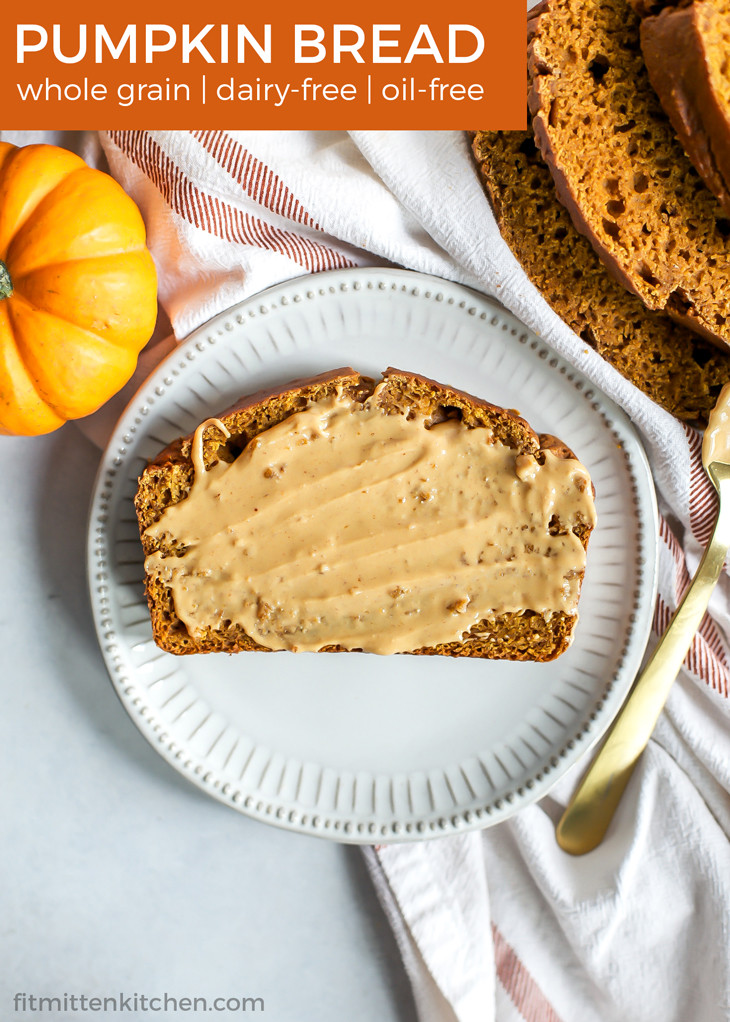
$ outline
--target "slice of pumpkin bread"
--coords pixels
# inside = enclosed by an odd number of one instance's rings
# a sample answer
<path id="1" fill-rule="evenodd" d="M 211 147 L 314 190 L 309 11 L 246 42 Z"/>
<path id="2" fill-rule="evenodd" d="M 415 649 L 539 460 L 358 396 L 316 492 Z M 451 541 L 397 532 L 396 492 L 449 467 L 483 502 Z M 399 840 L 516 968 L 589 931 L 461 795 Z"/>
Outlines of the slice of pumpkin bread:
<path id="1" fill-rule="evenodd" d="M 389 369 L 380 385 L 347 367 L 248 398 L 165 449 L 142 473 L 135 501 L 145 555 L 146 589 L 156 643 L 171 653 L 260 650 L 401 652 L 547 662 L 562 653 L 571 642 L 585 563 L 585 551 L 594 522 L 593 489 L 587 473 L 567 447 L 551 435 L 538 436 L 519 415 L 418 375 Z"/>
<path id="2" fill-rule="evenodd" d="M 611 278 L 586 238 L 576 230 L 565 207 L 558 201 L 550 172 L 536 147 L 530 131 L 479 131 L 473 135 L 473 152 L 503 238 L 550 305 L 572 329 L 633 384 L 677 417 L 689 421 L 706 419 L 724 383 L 730 378 L 730 354 L 708 343 L 661 312 L 649 312 L 641 301 Z"/>
<path id="3" fill-rule="evenodd" d="M 650 80 L 686 152 L 707 186 L 716 196 L 726 214 L 730 215 L 730 0 L 696 0 L 684 8 L 667 7 L 657 15 L 645 18 L 641 24 L 641 45 Z"/>
<path id="4" fill-rule="evenodd" d="M 528 17 L 528 98 L 536 141 L 551 171 L 560 200 L 567 207 L 578 230 L 587 236 L 609 271 L 652 310 L 665 310 L 671 317 L 715 342 L 730 346 L 730 265 L 727 258 L 730 225 L 684 152 L 650 82 L 640 47 L 640 18 L 626 0 L 543 0 Z"/>

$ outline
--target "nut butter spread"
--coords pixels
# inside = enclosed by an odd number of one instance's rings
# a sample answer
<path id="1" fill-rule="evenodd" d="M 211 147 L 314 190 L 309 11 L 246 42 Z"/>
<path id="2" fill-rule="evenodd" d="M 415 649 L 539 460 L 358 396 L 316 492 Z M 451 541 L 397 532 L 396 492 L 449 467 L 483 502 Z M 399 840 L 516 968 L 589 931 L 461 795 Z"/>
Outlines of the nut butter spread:
<path id="1" fill-rule="evenodd" d="M 213 420 L 199 426 L 193 443 L 194 481 L 188 497 L 169 508 L 147 532 L 154 537 L 174 536 L 179 554 L 151 554 L 145 568 L 171 588 L 176 612 L 193 636 L 234 623 L 265 648 L 304 651 L 332 644 L 386 655 L 458 640 L 485 617 L 528 609 L 548 616 L 557 611 L 575 614 L 586 553 L 571 529 L 578 521 L 594 524 L 594 509 L 589 475 L 581 463 L 544 452 L 539 460 L 495 442 L 488 427 L 465 428 L 461 422 L 448 419 L 428 428 L 423 417 L 384 413 L 378 405 L 379 388 L 363 405 L 341 394 L 308 406 L 255 438 L 231 464 L 219 461 L 206 472 L 202 455 L 202 432 Z M 560 521 L 560 534 L 551 534 L 551 522 Z"/>

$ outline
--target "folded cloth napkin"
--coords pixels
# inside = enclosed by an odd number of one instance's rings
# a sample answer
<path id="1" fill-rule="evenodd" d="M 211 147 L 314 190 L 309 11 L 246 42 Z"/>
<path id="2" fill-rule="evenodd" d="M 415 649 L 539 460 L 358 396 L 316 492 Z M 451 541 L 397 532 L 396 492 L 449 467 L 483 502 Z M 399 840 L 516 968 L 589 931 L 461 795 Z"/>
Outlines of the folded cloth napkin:
<path id="1" fill-rule="evenodd" d="M 669 702 L 601 848 L 574 860 L 556 846 L 553 827 L 578 777 L 573 769 L 545 799 L 490 830 L 418 844 L 366 849 L 368 865 L 411 977 L 419 1015 L 424 1022 L 507 1020 L 582 1022 L 718 1022 L 730 1018 L 730 734 L 729 579 L 725 576 L 717 590 Z M 709 534 L 717 501 L 701 467 L 699 434 L 666 413 L 626 381 L 565 326 L 536 291 L 500 237 L 461 133 L 371 132 L 166 132 L 116 131 L 100 135 L 107 166 L 142 208 L 160 278 L 160 298 L 177 338 L 246 296 L 288 278 L 329 268 L 394 263 L 459 281 L 496 297 L 624 408 L 644 437 L 661 503 L 660 582 L 654 629 L 663 631 Z M 86 424 L 100 436 L 108 429 L 118 407 L 113 404 Z M 146 351 L 140 375 L 174 342 L 174 338 Z"/>

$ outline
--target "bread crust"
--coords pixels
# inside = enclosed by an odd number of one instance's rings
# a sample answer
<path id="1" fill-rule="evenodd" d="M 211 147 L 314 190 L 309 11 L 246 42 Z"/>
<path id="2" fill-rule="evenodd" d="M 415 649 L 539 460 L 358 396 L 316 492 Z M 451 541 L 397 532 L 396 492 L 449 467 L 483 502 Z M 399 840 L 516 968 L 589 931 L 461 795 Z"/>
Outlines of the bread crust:
<path id="1" fill-rule="evenodd" d="M 311 394 L 327 384 L 346 385 L 356 379 L 371 383 L 368 378 L 363 377 L 350 367 L 344 367 L 319 374 L 295 379 L 279 387 L 262 389 L 244 397 L 215 416 L 223 421 L 246 411 L 263 402 L 269 402 L 277 398 L 290 398 L 296 395 L 308 400 Z M 150 464 L 155 465 L 189 461 L 190 447 L 194 433 L 178 438 L 160 452 Z M 207 440 L 208 449 L 221 445 L 215 439 L 220 430 Z"/>
<path id="2" fill-rule="evenodd" d="M 682 8 L 667 7 L 656 15 L 644 18 L 641 24 L 641 46 L 650 80 L 686 152 L 707 186 L 716 196 L 725 211 L 730 214 L 730 111 L 712 86 L 702 25 L 705 10 L 713 5 L 705 0 L 697 0 L 692 5 Z"/>
<path id="3" fill-rule="evenodd" d="M 569 447 L 552 435 L 539 436 L 519 414 L 414 373 L 390 367 L 382 374 L 388 385 L 381 394 L 381 405 L 396 412 L 406 405 L 436 422 L 448 417 L 459 417 L 466 428 L 489 425 L 497 439 L 521 453 L 531 453 L 539 458 L 547 449 L 560 458 L 575 458 Z M 377 383 L 348 366 L 313 377 L 294 381 L 278 388 L 246 396 L 218 416 L 233 435 L 230 441 L 215 426 L 207 430 L 202 452 L 207 469 L 222 458 L 228 460 L 239 450 L 251 439 L 289 416 L 309 402 L 323 399 L 340 387 L 361 401 L 372 393 Z M 518 660 L 541 661 L 556 659 L 570 644 L 576 616 L 557 611 L 547 621 L 542 615 L 529 612 L 503 615 L 480 622 L 460 641 L 412 650 L 415 655 L 469 656 Z M 147 466 L 140 477 L 135 504 L 145 556 L 165 548 L 160 541 L 147 535 L 145 530 L 162 515 L 166 507 L 186 498 L 195 475 L 190 457 L 193 433 L 170 444 Z M 206 652 L 268 651 L 234 625 L 193 639 L 175 612 L 171 590 L 158 579 L 145 575 L 145 589 L 156 643 L 164 650 L 179 655 Z M 587 522 L 572 529 L 586 549 L 592 528 Z M 339 646 L 327 646 L 320 652 L 346 652 Z"/>

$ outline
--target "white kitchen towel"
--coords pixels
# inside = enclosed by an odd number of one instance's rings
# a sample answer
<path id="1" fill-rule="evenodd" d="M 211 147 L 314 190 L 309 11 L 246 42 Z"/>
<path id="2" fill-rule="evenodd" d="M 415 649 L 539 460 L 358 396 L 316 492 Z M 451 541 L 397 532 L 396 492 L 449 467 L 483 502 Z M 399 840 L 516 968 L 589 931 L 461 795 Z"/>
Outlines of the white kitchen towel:
<path id="1" fill-rule="evenodd" d="M 602 847 L 581 859 L 570 858 L 556 846 L 553 827 L 576 779 L 575 769 L 544 799 L 503 824 L 482 832 L 411 846 L 392 846 L 366 851 L 373 879 L 398 940 L 422 1020 L 565 1022 L 719 1022 L 730 1018 L 730 658 L 730 584 L 724 576 L 656 731 Z M 160 278 L 160 297 L 178 339 L 227 306 L 284 279 L 333 267 L 393 263 L 456 280 L 495 296 L 625 409 L 643 435 L 661 502 L 660 590 L 654 625 L 662 631 L 708 537 L 716 500 L 700 464 L 700 435 L 670 416 L 632 386 L 564 325 L 529 281 L 500 236 L 461 133 L 371 132 L 165 132 L 117 131 L 100 136 L 109 167 L 143 210 Z M 87 425 L 107 430 L 115 404 Z M 147 351 L 142 375 L 163 348 Z"/>

